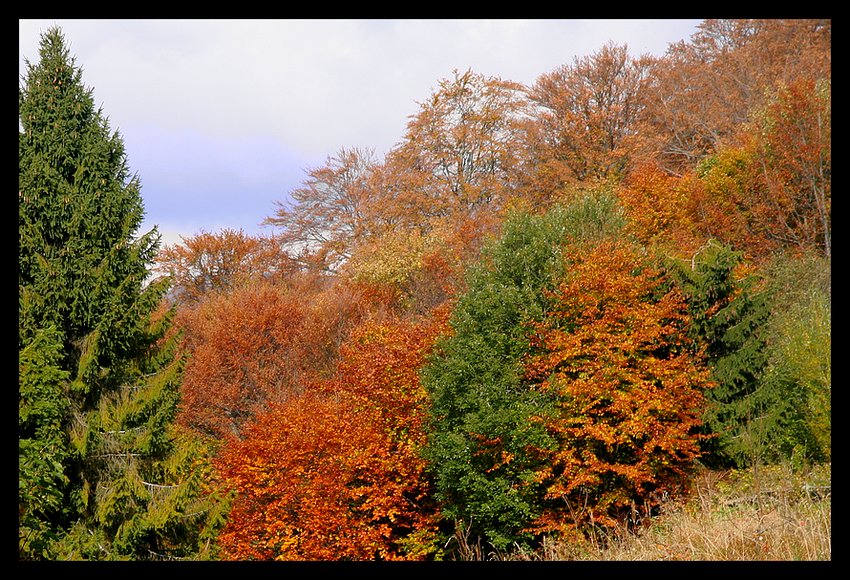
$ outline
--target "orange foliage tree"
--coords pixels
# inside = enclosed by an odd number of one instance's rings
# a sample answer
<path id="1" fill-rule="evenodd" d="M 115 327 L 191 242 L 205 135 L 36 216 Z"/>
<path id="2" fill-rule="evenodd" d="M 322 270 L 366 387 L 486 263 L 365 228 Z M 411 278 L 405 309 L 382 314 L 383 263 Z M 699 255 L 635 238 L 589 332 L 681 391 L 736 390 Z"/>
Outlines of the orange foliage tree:
<path id="1" fill-rule="evenodd" d="M 182 303 L 195 304 L 205 293 L 215 290 L 225 290 L 251 280 L 276 278 L 292 272 L 294 268 L 291 258 L 282 250 L 280 243 L 273 238 L 247 235 L 241 230 L 225 229 L 217 233 L 202 232 L 187 238 L 182 238 L 182 243 L 167 246 L 160 251 L 157 257 L 155 272 L 172 278 L 172 294 Z"/>
<path id="2" fill-rule="evenodd" d="M 362 206 L 360 235 L 344 274 L 354 278 L 394 286 L 410 300 L 414 311 L 424 311 L 447 294 L 433 275 L 447 273 L 449 278 L 459 278 L 459 269 L 448 273 L 445 266 L 476 258 L 485 237 L 498 231 L 503 210 L 513 197 L 523 194 L 521 187 L 526 169 L 525 135 L 530 108 L 522 84 L 473 73 L 454 71 L 454 78 L 440 80 L 439 86 L 411 118 L 403 138 L 370 173 L 368 201 Z"/>
<path id="3" fill-rule="evenodd" d="M 193 307 L 180 309 L 177 322 L 183 334 L 183 347 L 189 355 L 184 374 L 179 421 L 201 433 L 218 438 L 228 434 L 239 434 L 243 426 L 270 402 L 281 401 L 302 391 L 305 385 L 319 377 L 328 377 L 334 372 L 339 350 L 353 328 L 366 318 L 390 315 L 396 297 L 388 289 L 345 281 L 331 283 L 322 279 L 289 277 L 286 284 L 261 280 L 228 291 L 208 294 Z"/>
<path id="4" fill-rule="evenodd" d="M 558 413 L 542 420 L 558 443 L 554 449 L 540 449 L 546 467 L 538 471 L 538 481 L 546 492 L 543 513 L 536 521 L 536 531 L 570 533 L 583 524 L 613 525 L 627 518 L 634 505 L 653 504 L 653 498 L 667 492 L 675 495 L 686 484 L 689 467 L 699 454 L 697 429 L 703 404 L 703 390 L 709 385 L 708 372 L 686 335 L 688 320 L 684 298 L 662 278 L 637 247 L 615 241 L 601 243 L 591 250 L 568 250 L 569 272 L 554 294 L 554 306 L 542 323 L 537 324 L 537 350 L 527 359 L 527 374 L 542 390 L 556 396 Z"/>
<path id="5" fill-rule="evenodd" d="M 644 134 L 655 141 L 664 169 L 681 176 L 704 156 L 714 151 L 723 140 L 734 133 L 740 124 L 746 122 L 751 111 L 762 104 L 765 90 L 779 83 L 789 83 L 795 79 L 813 79 L 828 78 L 831 64 L 831 21 L 818 19 L 709 19 L 702 22 L 692 38 L 670 46 L 666 55 L 653 66 L 652 81 L 645 94 L 646 112 Z"/>
<path id="6" fill-rule="evenodd" d="M 766 187 L 762 196 L 753 204 L 760 220 L 766 222 L 765 234 L 785 247 L 819 250 L 826 257 L 831 257 L 831 86 L 827 79 L 814 80 L 803 79 L 779 86 L 769 93 L 767 105 L 754 114 L 753 129 L 748 133 L 760 161 L 759 168 Z"/>
<path id="7" fill-rule="evenodd" d="M 425 407 L 428 403 L 428 396 L 419 381 L 419 371 L 426 355 L 431 349 L 437 337 L 447 330 L 448 305 L 443 305 L 417 322 L 394 319 L 375 322 L 367 321 L 353 331 L 348 341 L 340 348 L 340 361 L 335 379 L 324 384 L 322 388 L 328 392 L 344 393 L 361 402 L 375 407 L 381 415 L 384 427 L 398 438 L 399 442 L 410 448 L 416 448 L 424 442 L 423 421 Z"/>
<path id="8" fill-rule="evenodd" d="M 616 195 L 627 218 L 627 230 L 642 243 L 649 246 L 659 246 L 689 255 L 704 241 L 699 228 L 694 224 L 691 212 L 690 194 L 685 181 L 666 172 L 655 162 L 646 162 L 636 167 L 616 188 Z"/>
<path id="9" fill-rule="evenodd" d="M 632 205 L 632 216 L 636 223 L 645 222 L 679 207 L 677 228 L 683 240 L 684 227 L 690 228 L 693 240 L 715 238 L 741 251 L 749 260 L 764 261 L 777 252 L 786 250 L 819 252 L 828 257 L 831 250 L 831 99 L 829 82 L 804 80 L 770 90 L 768 103 L 752 112 L 751 119 L 713 153 L 704 158 L 680 179 L 667 179 L 673 187 L 667 190 L 666 200 L 675 201 L 666 208 L 647 208 L 646 199 L 640 200 L 641 189 L 624 189 L 621 193 L 624 205 Z"/>
<path id="10" fill-rule="evenodd" d="M 634 58 L 629 56 L 627 47 L 609 42 L 591 56 L 575 59 L 573 65 L 564 65 L 538 78 L 529 95 L 539 109 L 536 116 L 534 181 L 531 185 L 535 191 L 554 193 L 573 183 L 621 176 L 627 168 L 636 147 L 635 134 L 643 106 L 641 96 L 647 81 L 650 60 L 646 57 Z"/>
<path id="11" fill-rule="evenodd" d="M 416 323 L 399 321 L 367 322 L 354 332 L 350 341 L 343 346 L 337 374 L 332 380 L 317 383 L 312 390 L 271 409 L 246 431 L 245 439 L 230 443 L 220 456 L 220 469 L 238 492 L 230 519 L 220 538 L 224 555 L 231 559 L 327 560 L 422 559 L 435 550 L 438 512 L 430 497 L 424 462 L 418 451 L 424 442 L 423 412 L 427 397 L 419 382 L 418 369 L 444 324 L 445 314 Z"/>
<path id="12" fill-rule="evenodd" d="M 529 106 L 524 87 L 520 84 L 467 71 L 462 73 L 454 71 L 454 79 L 441 79 L 438 89 L 422 104 L 418 113 L 412 116 L 402 140 L 388 154 L 383 165 L 373 173 L 370 201 L 364 209 L 364 219 L 380 245 L 380 233 L 416 232 L 427 237 L 435 228 L 449 230 L 468 219 L 476 223 L 472 244 L 485 232 L 492 231 L 498 213 L 510 197 L 516 193 L 524 170 L 524 132 Z"/>
<path id="13" fill-rule="evenodd" d="M 272 407 L 247 429 L 244 440 L 233 440 L 218 457 L 218 467 L 237 492 L 228 522 L 218 537 L 223 559 L 240 560 L 367 560 L 393 557 L 386 550 L 386 537 L 390 535 L 391 511 L 384 503 L 402 503 L 398 488 L 389 477 L 398 461 L 390 453 L 386 435 L 376 425 L 370 408 L 357 408 L 345 399 L 307 393 Z"/>
<path id="14" fill-rule="evenodd" d="M 485 77 L 469 71 L 461 73 L 455 70 L 454 79 L 441 80 L 437 91 L 421 105 L 420 111 L 412 117 L 402 142 L 391 151 L 388 157 L 396 169 L 401 169 L 406 179 L 415 181 L 417 193 L 422 198 L 416 207 L 436 217 L 458 215 L 469 217 L 481 211 L 494 211 L 502 206 L 512 186 L 516 185 L 520 169 L 523 120 L 529 110 L 523 85 L 493 77 Z"/>
<path id="15" fill-rule="evenodd" d="M 300 343 L 300 334 L 306 316 L 302 300 L 280 287 L 264 281 L 239 288 L 231 292 L 211 295 L 199 304 L 197 308 L 182 315 L 181 325 L 185 339 L 184 346 L 190 354 L 184 373 L 178 421 L 198 432 L 217 438 L 239 433 L 246 422 L 258 411 L 263 410 L 269 401 L 282 400 L 300 388 L 300 360 L 295 354 Z"/>

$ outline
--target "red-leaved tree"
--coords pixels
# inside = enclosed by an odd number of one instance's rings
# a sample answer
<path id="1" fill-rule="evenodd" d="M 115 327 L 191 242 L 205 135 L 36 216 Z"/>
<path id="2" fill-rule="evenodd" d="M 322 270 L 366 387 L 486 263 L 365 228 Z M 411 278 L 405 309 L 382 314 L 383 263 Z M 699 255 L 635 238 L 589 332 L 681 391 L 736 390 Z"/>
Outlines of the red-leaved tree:
<path id="1" fill-rule="evenodd" d="M 244 424 L 271 401 L 280 401 L 300 390 L 301 360 L 295 355 L 301 343 L 300 335 L 305 319 L 305 307 L 299 297 L 280 286 L 269 283 L 255 283 L 230 292 L 208 295 L 195 309 L 184 311 L 181 322 L 185 337 L 184 346 L 190 355 L 185 369 L 178 422 L 198 432 L 218 439 L 231 434 L 239 434 Z"/>

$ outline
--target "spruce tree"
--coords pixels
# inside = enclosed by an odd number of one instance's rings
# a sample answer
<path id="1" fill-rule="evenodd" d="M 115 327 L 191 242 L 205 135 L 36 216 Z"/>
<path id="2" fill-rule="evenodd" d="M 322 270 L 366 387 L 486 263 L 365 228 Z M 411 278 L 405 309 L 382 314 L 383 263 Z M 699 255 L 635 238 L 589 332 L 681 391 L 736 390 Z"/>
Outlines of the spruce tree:
<path id="1" fill-rule="evenodd" d="M 183 360 L 177 353 L 175 332 L 171 331 L 171 311 L 160 308 L 168 281 L 146 282 L 161 239 L 156 229 L 137 236 L 144 214 L 139 178 L 129 172 L 123 141 L 94 102 L 59 28 L 53 27 L 41 36 L 38 64 L 26 63 L 27 70 L 19 92 L 19 553 L 20 559 L 103 559 L 209 558 L 208 544 L 222 522 L 222 504 L 205 487 L 207 478 L 189 440 L 178 436 L 174 424 Z"/>
<path id="2" fill-rule="evenodd" d="M 738 278 L 735 270 L 743 262 L 742 254 L 716 241 L 710 241 L 695 254 L 690 263 L 669 262 L 670 271 L 686 296 L 692 320 L 691 334 L 705 349 L 715 386 L 707 391 L 707 406 L 703 417 L 705 438 L 701 461 L 711 467 L 745 467 L 763 456 L 764 434 L 758 435 L 759 418 L 767 415 L 780 401 L 776 400 L 776 393 L 762 388 L 762 381 L 768 361 L 768 353 L 764 338 L 764 327 L 770 315 L 768 295 L 757 286 L 759 279 L 754 275 Z"/>

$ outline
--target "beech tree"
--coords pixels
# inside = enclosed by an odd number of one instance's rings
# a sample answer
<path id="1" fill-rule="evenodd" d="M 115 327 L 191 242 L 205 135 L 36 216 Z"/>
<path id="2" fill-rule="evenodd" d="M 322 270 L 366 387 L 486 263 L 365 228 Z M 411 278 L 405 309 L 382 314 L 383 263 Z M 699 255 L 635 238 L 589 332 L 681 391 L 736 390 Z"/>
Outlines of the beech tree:
<path id="1" fill-rule="evenodd" d="M 372 149 L 342 148 L 336 155 L 328 157 L 325 165 L 310 170 L 302 186 L 290 192 L 291 201 L 275 202 L 278 207 L 276 214 L 265 219 L 264 224 L 271 225 L 282 229 L 280 243 L 303 265 L 334 272 L 351 256 L 352 249 L 368 229 L 363 213 L 370 191 L 370 177 L 377 163 Z"/>
<path id="2" fill-rule="evenodd" d="M 193 236 L 181 238 L 183 242 L 164 247 L 157 255 L 155 272 L 160 275 L 168 276 L 171 281 L 171 296 L 181 304 L 195 304 L 207 293 L 214 291 L 225 291 L 251 281 L 279 279 L 293 272 L 295 265 L 292 260 L 281 247 L 281 241 L 273 237 L 249 236 L 242 231 L 227 228 L 219 232 L 201 232 Z"/>
<path id="3" fill-rule="evenodd" d="M 616 188 L 616 194 L 627 218 L 626 229 L 640 242 L 649 247 L 661 248 L 675 255 L 689 256 L 705 242 L 706 224 L 716 228 L 717 222 L 706 221 L 703 213 L 694 211 L 694 191 L 690 180 L 669 175 L 657 162 L 649 161 L 640 164 L 633 169 Z M 708 206 L 713 218 L 728 219 L 728 212 L 724 215 L 716 215 L 717 206 Z"/>
<path id="4" fill-rule="evenodd" d="M 493 212 L 502 208 L 517 180 L 522 150 L 522 122 L 529 111 L 524 87 L 516 83 L 467 71 L 461 73 L 455 70 L 453 79 L 444 79 L 430 98 L 421 104 L 420 111 L 410 119 L 403 139 L 388 155 L 389 163 L 397 163 L 404 173 L 405 187 L 412 188 L 421 201 L 412 206 L 425 214 L 436 217 L 457 215 L 472 216 L 484 211 Z"/>
<path id="5" fill-rule="evenodd" d="M 831 250 L 831 151 L 830 88 L 828 82 L 800 82 L 771 91 L 766 105 L 752 112 L 750 120 L 713 153 L 704 157 L 695 168 L 676 181 L 677 202 L 680 226 L 687 224 L 696 240 L 717 239 L 743 252 L 747 259 L 765 263 L 778 253 L 788 251 L 802 253 L 817 251 L 829 258 Z M 637 220 L 643 220 L 667 210 L 658 208 L 649 210 Z"/>
<path id="6" fill-rule="evenodd" d="M 333 399 L 308 392 L 281 403 L 269 405 L 267 411 L 247 428 L 244 439 L 231 441 L 218 456 L 217 465 L 236 493 L 227 524 L 219 538 L 223 558 L 229 560 L 367 560 L 391 556 L 385 549 L 387 528 L 373 520 L 373 501 L 395 491 L 384 475 L 391 472 L 396 459 L 389 454 L 385 435 L 367 415 L 372 410 L 355 407 L 344 399 Z"/>
<path id="7" fill-rule="evenodd" d="M 829 78 L 831 65 L 831 21 L 819 19 L 708 19 L 699 24 L 699 30 L 690 38 L 670 46 L 664 57 L 653 66 L 652 83 L 647 86 L 645 138 L 654 140 L 664 169 L 680 176 L 713 150 L 745 121 L 752 110 L 763 104 L 764 92 L 777 84 L 788 84 L 795 80 L 816 80 Z"/>
<path id="8" fill-rule="evenodd" d="M 627 170 L 633 153 L 637 150 L 636 133 L 643 108 L 642 95 L 646 86 L 650 63 L 649 57 L 630 58 L 627 46 L 610 42 L 590 56 L 574 59 L 573 65 L 564 65 L 539 77 L 530 91 L 530 97 L 540 112 L 535 116 L 534 179 L 530 186 L 551 196 L 563 189 L 565 185 L 589 180 L 621 177 Z"/>
<path id="9" fill-rule="evenodd" d="M 175 351 L 176 335 L 171 329 L 171 310 L 158 308 L 167 287 L 167 280 L 145 284 L 160 238 L 155 230 L 136 236 L 144 214 L 138 177 L 129 174 L 123 141 L 95 104 L 60 30 L 54 26 L 41 35 L 38 64 L 27 63 L 27 73 L 19 92 L 19 509 L 19 556 L 23 559 L 161 559 L 210 557 L 209 541 L 222 522 L 217 506 L 201 485 L 201 461 L 175 432 L 173 425 L 183 360 Z"/>
<path id="10" fill-rule="evenodd" d="M 246 430 L 243 439 L 230 439 L 219 458 L 219 467 L 237 491 L 231 518 L 220 539 L 227 559 L 330 560 L 374 560 L 427 559 L 439 552 L 437 527 L 440 519 L 420 452 L 425 439 L 424 420 L 428 397 L 419 381 L 418 371 L 446 317 L 439 312 L 415 322 L 396 319 L 370 320 L 357 327 L 341 349 L 340 361 L 333 377 L 314 380 L 302 394 L 269 406 Z"/>
<path id="11" fill-rule="evenodd" d="M 346 340 L 350 331 L 368 317 L 377 319 L 392 312 L 395 296 L 379 287 L 341 280 L 329 285 L 308 277 L 304 278 L 287 277 L 286 282 L 255 280 L 227 291 L 207 293 L 193 306 L 180 309 L 175 320 L 182 333 L 181 347 L 187 358 L 181 390 L 182 397 L 177 418 L 179 423 L 201 435 L 219 440 L 228 435 L 241 436 L 243 428 L 271 403 L 283 401 L 302 392 L 307 384 L 334 374 L 340 347 Z"/>
<path id="12" fill-rule="evenodd" d="M 639 248 L 626 242 L 605 240 L 590 248 L 566 248 L 567 271 L 553 295 L 553 304 L 542 321 L 534 325 L 537 331 L 526 365 L 527 378 L 555 398 L 556 413 L 540 419 L 556 445 L 538 450 L 543 463 L 533 480 L 543 487 L 542 511 L 531 527 L 536 531 L 570 536 L 587 524 L 615 527 L 627 519 L 633 505 L 657 506 L 659 496 L 677 496 L 686 488 L 693 463 L 700 454 L 700 426 L 704 402 L 703 391 L 711 385 L 708 370 L 689 333 L 689 318 L 684 295 L 671 285 Z"/>
<path id="13" fill-rule="evenodd" d="M 307 309 L 300 298 L 289 292 L 285 287 L 262 281 L 247 285 L 230 292 L 210 295 L 194 309 L 183 314 L 181 323 L 186 337 L 183 346 L 186 350 L 188 361 L 184 374 L 178 422 L 206 436 L 220 439 L 228 435 L 240 435 L 244 425 L 271 402 L 280 402 L 303 389 L 300 380 L 306 361 L 299 354 L 300 334 L 305 322 Z"/>
<path id="14" fill-rule="evenodd" d="M 467 71 L 439 81 L 439 86 L 411 117 L 402 140 L 388 153 L 383 163 L 373 169 L 370 176 L 368 202 L 362 206 L 363 231 L 369 234 L 359 238 L 345 274 L 352 277 L 395 286 L 403 293 L 412 294 L 425 283 L 435 288 L 427 269 L 438 261 L 462 263 L 475 258 L 487 236 L 497 232 L 505 209 L 520 195 L 525 157 L 525 134 L 530 110 L 524 87 L 520 84 Z"/>
<path id="15" fill-rule="evenodd" d="M 784 246 L 804 250 L 816 249 L 829 259 L 831 252 L 831 86 L 827 79 L 795 80 L 788 84 L 781 84 L 768 94 L 766 105 L 753 113 L 753 128 L 748 132 L 753 138 L 765 187 L 758 199 L 752 201 L 753 210 L 763 225 L 764 234 Z"/>

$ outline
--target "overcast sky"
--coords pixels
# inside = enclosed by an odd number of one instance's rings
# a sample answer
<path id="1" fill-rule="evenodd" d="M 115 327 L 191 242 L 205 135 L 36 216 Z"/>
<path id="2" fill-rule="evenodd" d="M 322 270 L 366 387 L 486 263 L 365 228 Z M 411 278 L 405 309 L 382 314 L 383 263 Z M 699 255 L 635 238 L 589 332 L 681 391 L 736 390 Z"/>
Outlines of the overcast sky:
<path id="1" fill-rule="evenodd" d="M 229 228 L 264 235 L 274 231 L 259 224 L 277 210 L 274 203 L 302 184 L 308 170 L 320 166 L 342 147 L 373 148 L 379 158 L 402 139 L 407 122 L 443 79 L 452 78 L 455 68 L 531 85 L 541 75 L 599 50 L 608 40 L 627 45 L 632 56 L 664 53 L 670 43 L 689 39 L 701 21 L 676 19 L 628 20 L 489 20 L 389 19 L 367 20 L 155 20 L 60 19 L 52 20 L 19 20 L 20 76 L 25 75 L 25 58 L 37 64 L 40 35 L 52 25 L 59 25 L 96 103 L 123 137 L 131 171 L 139 174 L 146 213 L 142 233 L 157 225 L 166 244 L 180 242 L 180 237 Z"/>

